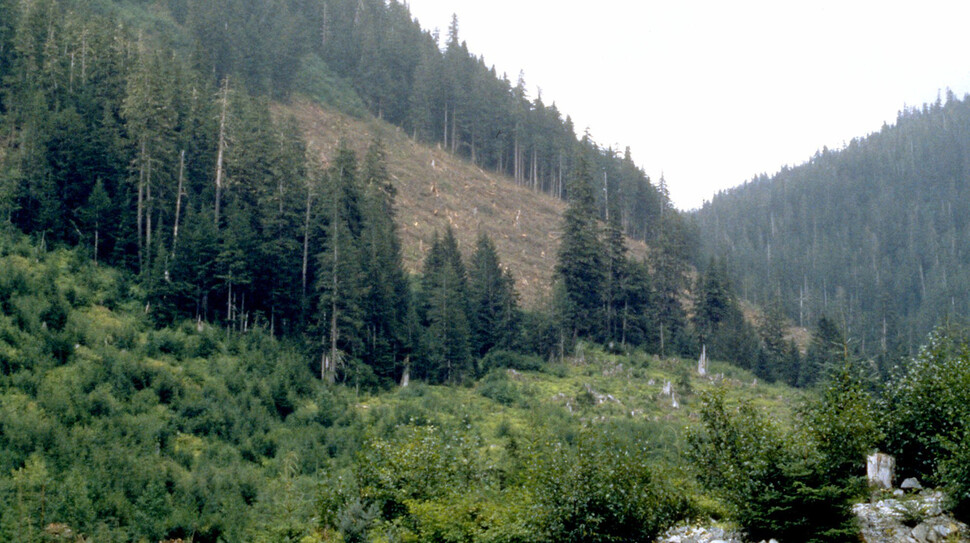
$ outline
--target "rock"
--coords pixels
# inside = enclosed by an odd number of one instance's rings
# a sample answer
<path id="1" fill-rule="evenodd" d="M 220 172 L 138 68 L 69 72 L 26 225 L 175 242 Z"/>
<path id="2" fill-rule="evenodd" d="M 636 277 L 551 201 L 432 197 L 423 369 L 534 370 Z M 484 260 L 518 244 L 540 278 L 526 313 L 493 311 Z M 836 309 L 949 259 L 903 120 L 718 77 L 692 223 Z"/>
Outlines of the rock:
<path id="1" fill-rule="evenodd" d="M 924 521 L 912 529 L 912 537 L 918 542 L 923 543 L 927 543 L 933 541 L 935 539 L 930 539 L 931 534 L 935 535 L 931 528 L 927 525 Z"/>
<path id="2" fill-rule="evenodd" d="M 901 497 L 905 496 L 905 491 L 901 489 L 897 489 L 893 490 L 893 495 L 896 497 Z"/>
<path id="3" fill-rule="evenodd" d="M 893 487 L 895 460 L 892 456 L 878 452 L 871 455 L 867 458 L 867 470 L 868 480 L 870 485 L 878 488 L 889 489 Z"/>
<path id="4" fill-rule="evenodd" d="M 916 478 L 911 477 L 906 479 L 901 483 L 900 488 L 905 489 L 913 489 L 918 490 L 923 488 L 922 486 Z"/>
<path id="5" fill-rule="evenodd" d="M 863 542 L 870 543 L 967 543 L 970 530 L 962 523 L 943 513 L 942 507 L 943 493 L 935 490 L 924 490 L 918 494 L 907 494 L 904 499 L 876 499 L 871 503 L 858 503 L 851 508 L 858 519 Z"/>

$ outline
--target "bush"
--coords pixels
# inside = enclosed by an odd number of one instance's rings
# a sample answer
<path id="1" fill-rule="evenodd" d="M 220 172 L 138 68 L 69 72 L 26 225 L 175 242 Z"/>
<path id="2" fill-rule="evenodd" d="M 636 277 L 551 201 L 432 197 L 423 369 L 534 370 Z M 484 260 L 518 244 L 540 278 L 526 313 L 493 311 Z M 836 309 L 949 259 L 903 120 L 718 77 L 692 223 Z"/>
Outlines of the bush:
<path id="1" fill-rule="evenodd" d="M 729 410 L 724 401 L 724 389 L 718 389 L 703 397 L 701 413 L 704 429 L 692 431 L 689 437 L 689 455 L 702 485 L 714 492 L 728 505 L 732 516 L 753 540 L 776 538 L 783 541 L 857 541 L 857 532 L 849 506 L 850 493 L 843 487 L 828 482 L 816 446 L 801 436 L 784 433 L 748 403 Z"/>
<path id="2" fill-rule="evenodd" d="M 485 355 L 480 364 L 482 374 L 487 373 L 496 368 L 507 368 L 522 371 L 539 371 L 543 369 L 544 365 L 542 361 L 539 357 L 532 355 L 526 355 L 514 352 L 503 350 L 493 350 Z"/>
<path id="3" fill-rule="evenodd" d="M 507 376 L 506 370 L 499 369 L 489 372 L 477 385 L 478 392 L 483 396 L 505 406 L 511 406 L 522 400 L 522 396 L 516 384 L 510 381 Z"/>
<path id="4" fill-rule="evenodd" d="M 970 522 L 970 431 L 966 426 L 960 439 L 943 442 L 949 454 L 940 464 L 939 477 L 945 487 L 947 498 L 947 505 L 952 509 L 955 516 L 965 522 Z"/>
<path id="5" fill-rule="evenodd" d="M 944 444 L 961 442 L 963 428 L 970 426 L 970 352 L 965 331 L 951 328 L 939 328 L 930 334 L 928 342 L 900 375 L 891 382 L 886 393 L 885 410 L 888 414 L 885 426 L 887 451 L 895 456 L 900 477 L 917 476 L 932 483 L 942 482 L 938 476 L 940 463 L 953 454 Z"/>
<path id="6" fill-rule="evenodd" d="M 653 541 L 662 531 L 690 515 L 692 508 L 684 493 L 671 481 L 661 479 L 651 468 L 650 452 L 641 441 L 624 439 L 613 431 L 583 429 L 576 438 L 574 446 L 570 447 L 558 442 L 535 442 L 525 450 L 525 486 L 534 499 L 536 540 L 564 542 L 573 541 Z"/>

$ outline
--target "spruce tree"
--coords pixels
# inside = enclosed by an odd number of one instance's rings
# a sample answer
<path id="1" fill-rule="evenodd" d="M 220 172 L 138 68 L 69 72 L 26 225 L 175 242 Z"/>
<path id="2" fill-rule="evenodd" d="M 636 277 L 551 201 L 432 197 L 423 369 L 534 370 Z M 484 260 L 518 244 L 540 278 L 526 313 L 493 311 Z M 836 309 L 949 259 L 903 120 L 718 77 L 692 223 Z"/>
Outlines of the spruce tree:
<path id="1" fill-rule="evenodd" d="M 468 272 L 469 278 L 469 302 L 472 325 L 473 353 L 481 358 L 492 348 L 510 349 L 516 344 L 518 333 L 519 313 L 513 278 L 510 272 L 501 269 L 497 253 L 491 239 L 484 233 L 480 233 L 476 245 L 476 249 L 471 258 Z"/>
<path id="2" fill-rule="evenodd" d="M 618 206 L 610 204 L 611 209 L 608 215 L 604 260 L 605 266 L 603 294 L 603 306 L 604 316 L 601 334 L 603 341 L 608 344 L 624 343 L 625 339 L 622 328 L 621 310 L 624 304 L 623 295 L 628 289 L 627 284 L 629 280 L 627 251 L 621 225 Z"/>
<path id="3" fill-rule="evenodd" d="M 459 382 L 472 374 L 471 341 L 471 332 L 468 315 L 467 281 L 464 267 L 453 231 L 449 226 L 443 238 L 435 237 L 424 264 L 419 312 L 425 326 L 422 344 L 423 362 L 418 368 L 420 376 L 436 382 Z"/>
<path id="4" fill-rule="evenodd" d="M 327 174 L 327 196 L 322 209 L 327 221 L 323 246 L 317 257 L 319 269 L 317 283 L 319 306 L 319 326 L 323 343 L 323 351 L 321 361 L 321 378 L 333 382 L 338 371 L 348 358 L 359 354 L 362 349 L 362 275 L 360 253 L 360 235 L 363 224 L 358 185 L 356 155 L 342 142 Z"/>
<path id="5" fill-rule="evenodd" d="M 557 280 L 561 283 L 564 295 L 561 302 L 562 328 L 573 340 L 593 335 L 600 321 L 602 288 L 604 280 L 602 264 L 604 251 L 599 240 L 589 161 L 585 156 L 580 159 L 576 175 L 571 181 L 569 189 L 569 204 L 563 216 L 562 236 L 556 269 Z"/>
<path id="6" fill-rule="evenodd" d="M 401 247 L 394 220 L 394 201 L 396 190 L 387 171 L 385 151 L 379 138 L 372 143 L 365 157 L 361 175 L 364 191 L 364 226 L 361 243 L 362 247 L 364 331 L 365 336 L 363 358 L 380 378 L 397 380 L 403 370 L 404 359 L 411 350 L 408 335 L 408 322 L 410 295 L 406 272 L 403 267 Z"/>

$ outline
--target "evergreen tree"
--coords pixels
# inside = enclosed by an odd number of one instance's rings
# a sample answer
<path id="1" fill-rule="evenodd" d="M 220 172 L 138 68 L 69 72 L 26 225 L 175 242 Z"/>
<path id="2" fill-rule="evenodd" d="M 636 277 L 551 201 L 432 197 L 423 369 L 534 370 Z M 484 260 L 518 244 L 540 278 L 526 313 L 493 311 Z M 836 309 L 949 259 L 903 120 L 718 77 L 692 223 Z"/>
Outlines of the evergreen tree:
<path id="1" fill-rule="evenodd" d="M 797 383 L 799 387 L 809 387 L 819 381 L 831 370 L 839 367 L 839 365 L 846 357 L 844 337 L 834 321 L 823 315 L 819 319 L 813 332 L 811 341 L 807 351 L 804 363 L 798 376 Z"/>
<path id="2" fill-rule="evenodd" d="M 419 368 L 418 375 L 436 382 L 459 382 L 472 374 L 471 332 L 468 314 L 467 281 L 465 271 L 453 232 L 449 226 L 443 238 L 435 237 L 424 263 L 424 272 L 421 283 L 419 314 L 425 325 L 423 344 L 423 361 Z"/>
<path id="3" fill-rule="evenodd" d="M 621 226 L 618 206 L 611 204 L 612 210 L 607 214 L 608 218 L 607 224 L 604 263 L 606 267 L 604 274 L 603 297 L 603 328 L 601 332 L 603 340 L 607 344 L 624 343 L 624 336 L 622 328 L 621 309 L 624 304 L 623 298 L 624 292 L 628 290 L 627 284 L 630 279 L 628 275 L 628 262 L 626 254 L 627 250 Z"/>
<path id="4" fill-rule="evenodd" d="M 652 281 L 647 263 L 643 261 L 635 261 L 627 260 L 625 276 L 627 280 L 622 283 L 621 297 L 619 301 L 619 331 L 621 344 L 630 344 L 645 347 L 649 350 L 656 352 L 658 348 L 657 325 L 655 318 L 655 302 Z"/>
<path id="5" fill-rule="evenodd" d="M 321 366 L 321 377 L 332 382 L 343 363 L 349 361 L 348 357 L 359 356 L 362 350 L 362 328 L 363 324 L 362 287 L 363 278 L 360 253 L 360 236 L 363 224 L 360 203 L 356 157 L 353 151 L 341 143 L 327 175 L 327 197 L 322 207 L 327 219 L 326 234 L 321 252 L 317 256 L 319 271 L 317 282 L 319 305 L 319 323 L 322 333 L 324 351 Z"/>
<path id="6" fill-rule="evenodd" d="M 471 258 L 469 269 L 469 302 L 471 313 L 473 353 L 481 358 L 492 348 L 509 349 L 516 345 L 518 336 L 519 312 L 514 283 L 510 272 L 501 269 L 494 245 L 489 237 L 484 233 L 480 233 L 476 245 L 476 249 Z"/>
<path id="7" fill-rule="evenodd" d="M 729 277 L 725 261 L 721 259 L 711 259 L 706 270 L 698 279 L 698 283 L 695 289 L 695 311 L 693 319 L 695 329 L 702 344 L 706 345 L 709 357 L 730 361 L 742 367 L 752 368 L 757 356 L 758 339 L 751 325 L 745 320 Z"/>
<path id="8" fill-rule="evenodd" d="M 569 204 L 563 216 L 563 232 L 559 250 L 556 271 L 557 280 L 561 283 L 564 295 L 562 301 L 563 329 L 573 340 L 590 336 L 596 331 L 601 319 L 602 286 L 604 281 L 602 261 L 604 252 L 599 239 L 589 162 L 581 157 L 577 172 L 569 187 Z"/>
<path id="9" fill-rule="evenodd" d="M 394 220 L 394 201 L 396 190 L 387 171 L 383 143 L 378 139 L 372 143 L 365 157 L 361 175 L 364 188 L 364 227 L 362 235 L 363 299 L 365 340 L 363 358 L 372 368 L 378 377 L 396 380 L 403 369 L 404 359 L 411 350 L 408 335 L 408 321 L 410 302 L 410 293 L 406 273 L 403 267 L 401 248 Z"/>

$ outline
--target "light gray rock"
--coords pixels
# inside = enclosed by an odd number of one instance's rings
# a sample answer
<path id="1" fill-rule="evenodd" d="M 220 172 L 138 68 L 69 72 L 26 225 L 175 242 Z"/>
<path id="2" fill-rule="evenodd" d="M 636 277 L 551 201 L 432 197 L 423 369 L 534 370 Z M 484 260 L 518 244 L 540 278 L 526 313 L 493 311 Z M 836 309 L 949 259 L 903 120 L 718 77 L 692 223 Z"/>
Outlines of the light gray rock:
<path id="1" fill-rule="evenodd" d="M 868 480 L 870 485 L 878 488 L 889 489 L 893 487 L 893 482 L 895 474 L 895 460 L 892 456 L 882 453 L 877 452 L 867 457 L 867 470 Z"/>
<path id="2" fill-rule="evenodd" d="M 936 538 L 931 539 L 931 534 L 936 535 L 927 523 L 923 522 L 913 528 L 911 535 L 918 543 L 932 543 Z"/>
<path id="3" fill-rule="evenodd" d="M 923 488 L 919 481 L 915 477 L 911 477 L 906 479 L 901 483 L 900 488 L 905 489 L 911 489 L 918 490 Z"/>

